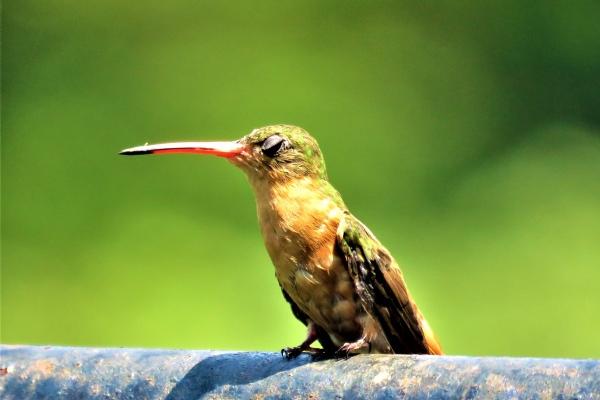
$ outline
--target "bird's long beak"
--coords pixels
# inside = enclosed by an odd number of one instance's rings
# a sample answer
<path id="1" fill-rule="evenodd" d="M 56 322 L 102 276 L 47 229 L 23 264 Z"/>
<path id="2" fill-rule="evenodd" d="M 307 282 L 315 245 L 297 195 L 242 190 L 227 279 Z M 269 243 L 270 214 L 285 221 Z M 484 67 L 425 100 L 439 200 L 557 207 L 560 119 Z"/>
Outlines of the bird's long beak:
<path id="1" fill-rule="evenodd" d="M 138 146 L 122 150 L 119 154 L 124 155 L 164 154 L 177 153 L 210 154 L 226 158 L 232 158 L 239 154 L 243 151 L 245 146 L 235 141 L 230 142 L 178 142 L 158 144 Z"/>

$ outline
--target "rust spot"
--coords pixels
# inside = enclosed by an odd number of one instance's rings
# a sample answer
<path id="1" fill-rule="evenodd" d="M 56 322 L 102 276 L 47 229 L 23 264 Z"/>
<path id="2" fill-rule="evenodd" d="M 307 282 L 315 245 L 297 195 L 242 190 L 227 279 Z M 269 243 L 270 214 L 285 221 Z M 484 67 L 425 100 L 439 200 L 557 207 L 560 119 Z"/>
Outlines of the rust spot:
<path id="1" fill-rule="evenodd" d="M 8 368 L 4 367 L 3 367 L 1 368 L 0 369 L 0 376 L 4 376 L 8 374 Z"/>
<path id="2" fill-rule="evenodd" d="M 51 374 L 54 369 L 54 364 L 51 362 L 47 360 L 39 360 L 32 364 L 32 369 L 37 370 L 42 373 L 45 374 Z"/>

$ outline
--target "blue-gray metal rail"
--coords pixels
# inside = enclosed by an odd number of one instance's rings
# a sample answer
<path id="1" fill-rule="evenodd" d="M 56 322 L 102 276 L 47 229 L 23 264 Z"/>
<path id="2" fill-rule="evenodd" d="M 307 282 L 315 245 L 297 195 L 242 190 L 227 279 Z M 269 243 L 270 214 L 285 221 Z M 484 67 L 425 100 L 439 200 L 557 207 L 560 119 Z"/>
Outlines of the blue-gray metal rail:
<path id="1" fill-rule="evenodd" d="M 343 398 L 414 399 L 515 399 L 600 399 L 600 360 L 593 360 L 397 355 L 362 355 L 341 360 L 311 361 L 307 355 L 288 362 L 276 353 L 133 349 L 110 349 L 0 345 L 0 399 L 134 399 L 263 398 L 339 399 Z"/>

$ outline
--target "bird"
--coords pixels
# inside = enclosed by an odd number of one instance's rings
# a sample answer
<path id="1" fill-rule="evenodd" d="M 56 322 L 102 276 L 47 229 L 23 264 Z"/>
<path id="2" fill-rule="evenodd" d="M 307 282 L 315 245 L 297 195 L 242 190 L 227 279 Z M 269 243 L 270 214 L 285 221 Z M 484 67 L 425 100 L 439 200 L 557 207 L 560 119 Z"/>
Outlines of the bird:
<path id="1" fill-rule="evenodd" d="M 189 153 L 215 155 L 226 159 L 245 173 L 255 194 L 258 219 L 265 246 L 275 269 L 275 274 L 285 300 L 290 304 L 293 315 L 307 327 L 306 338 L 298 345 L 281 349 L 284 358 L 293 359 L 305 352 L 317 357 L 346 357 L 360 353 L 421 354 L 442 355 L 441 345 L 408 290 L 402 271 L 390 253 L 367 227 L 349 211 L 338 191 L 329 182 L 323 155 L 317 142 L 305 129 L 292 125 L 279 124 L 258 128 L 236 141 L 224 142 L 177 142 L 137 146 L 120 151 L 122 155 Z M 322 348 L 312 347 L 317 340 Z"/>

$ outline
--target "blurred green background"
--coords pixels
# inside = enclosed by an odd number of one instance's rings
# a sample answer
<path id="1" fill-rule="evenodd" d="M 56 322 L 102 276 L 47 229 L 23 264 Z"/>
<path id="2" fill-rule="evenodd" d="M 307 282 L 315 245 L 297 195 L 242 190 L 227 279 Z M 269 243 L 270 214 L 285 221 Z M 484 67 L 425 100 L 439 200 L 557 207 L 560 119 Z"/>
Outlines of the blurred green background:
<path id="1" fill-rule="evenodd" d="M 2 342 L 83 345 L 277 350 L 302 340 L 305 328 L 293 317 L 281 295 L 258 230 L 252 193 L 242 173 L 221 159 L 200 156 L 118 157 L 118 150 L 145 142 L 235 139 L 262 125 L 285 123 L 303 126 L 317 137 L 326 156 L 330 178 L 350 207 L 376 234 L 402 264 L 409 286 L 448 353 L 459 354 L 600 357 L 600 24 L 599 1 L 560 1 L 426 2 L 264 1 L 260 2 L 9 0 L 3 2 L 2 37 Z"/>

